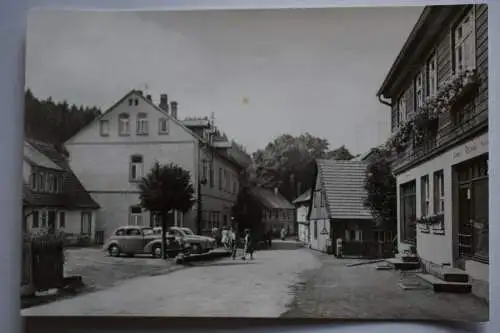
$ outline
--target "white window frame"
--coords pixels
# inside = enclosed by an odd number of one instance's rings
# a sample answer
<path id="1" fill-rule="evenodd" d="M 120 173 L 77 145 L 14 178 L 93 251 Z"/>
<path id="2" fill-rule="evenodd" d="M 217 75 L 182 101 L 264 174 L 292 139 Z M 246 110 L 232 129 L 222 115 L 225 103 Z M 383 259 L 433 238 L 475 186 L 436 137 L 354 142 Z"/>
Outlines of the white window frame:
<path id="1" fill-rule="evenodd" d="M 426 64 L 426 73 L 427 97 L 433 98 L 432 97 L 436 96 L 438 87 L 437 88 L 438 83 L 437 76 L 437 56 L 435 52 L 432 55 L 429 59 Z"/>
<path id="2" fill-rule="evenodd" d="M 144 160 L 142 155 L 132 155 L 130 158 L 129 177 L 130 181 L 135 182 L 140 181 L 144 175 Z M 136 160 L 140 158 L 140 162 Z"/>
<path id="3" fill-rule="evenodd" d="M 92 232 L 92 214 L 91 212 L 83 211 L 81 213 L 81 234 L 84 235 L 88 235 L 90 236 Z M 88 228 L 84 228 L 87 226 L 88 226 Z M 88 233 L 86 232 L 83 231 L 88 231 Z M 89 230 L 84 230 L 87 229 Z"/>
<path id="4" fill-rule="evenodd" d="M 110 132 L 110 124 L 108 119 L 101 119 L 100 122 L 100 135 L 104 137 L 105 137 L 109 136 Z"/>
<path id="5" fill-rule="evenodd" d="M 129 136 L 130 134 L 130 116 L 127 114 L 120 114 L 118 118 L 118 131 L 120 136 Z"/>
<path id="6" fill-rule="evenodd" d="M 434 186 L 437 186 L 437 190 L 438 196 L 437 200 L 436 200 L 438 204 L 434 209 L 435 214 L 444 214 L 445 195 L 444 186 L 444 173 L 441 169 L 440 171 L 436 171 L 434 174 Z"/>
<path id="7" fill-rule="evenodd" d="M 47 188 L 49 193 L 53 193 L 56 192 L 55 187 L 54 179 L 55 175 L 51 173 L 49 173 L 47 179 Z"/>
<path id="8" fill-rule="evenodd" d="M 406 101 L 406 97 L 404 92 L 398 100 L 398 109 L 397 107 L 398 115 L 398 127 L 402 127 L 401 126 L 406 120 L 407 112 Z"/>
<path id="9" fill-rule="evenodd" d="M 426 217 L 430 215 L 430 188 L 429 177 L 430 176 L 426 175 L 422 177 L 421 178 L 421 200 L 424 202 L 421 202 L 421 217 Z"/>
<path id="10" fill-rule="evenodd" d="M 134 226 L 144 226 L 143 216 L 142 211 L 139 206 L 132 206 L 130 207 L 129 216 L 129 225 Z M 135 212 L 132 211 L 136 209 L 137 209 L 140 211 L 139 213 Z"/>
<path id="11" fill-rule="evenodd" d="M 466 70 L 473 70 L 476 66 L 476 45 L 475 40 L 476 36 L 475 29 L 475 11 L 473 6 L 465 15 L 454 29 L 452 33 L 453 43 L 453 65 L 454 73 L 458 74 Z M 468 61 L 465 59 L 468 58 Z"/>
<path id="12" fill-rule="evenodd" d="M 136 130 L 136 134 L 139 135 L 148 135 L 148 123 L 147 114 L 143 113 L 139 113 L 137 116 Z"/>
<path id="13" fill-rule="evenodd" d="M 418 111 L 423 106 L 424 102 L 425 91 L 424 90 L 424 72 L 420 70 L 415 79 L 415 91 L 416 111 Z"/>
<path id="14" fill-rule="evenodd" d="M 165 117 L 161 118 L 160 118 L 158 122 L 159 122 L 159 134 L 162 135 L 167 135 L 169 132 L 169 123 L 167 118 Z"/>
<path id="15" fill-rule="evenodd" d="M 44 172 L 40 172 L 38 176 L 39 178 L 38 187 L 38 191 L 41 192 L 45 192 L 46 190 L 46 179 L 45 174 Z"/>

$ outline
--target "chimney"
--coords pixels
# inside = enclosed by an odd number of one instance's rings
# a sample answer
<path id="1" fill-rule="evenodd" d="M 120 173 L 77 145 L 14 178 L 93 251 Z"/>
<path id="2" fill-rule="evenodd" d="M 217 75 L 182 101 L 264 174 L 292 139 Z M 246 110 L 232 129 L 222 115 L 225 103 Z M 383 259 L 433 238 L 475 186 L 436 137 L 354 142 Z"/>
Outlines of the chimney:
<path id="1" fill-rule="evenodd" d="M 277 195 L 278 195 L 278 187 L 275 187 L 274 190 L 274 194 Z"/>
<path id="2" fill-rule="evenodd" d="M 147 100 L 151 102 L 152 102 L 152 97 L 149 93 L 148 95 L 146 95 Z"/>
<path id="3" fill-rule="evenodd" d="M 172 101 L 170 104 L 171 112 L 171 116 L 175 119 L 177 119 L 178 115 L 178 103 L 176 101 Z"/>
<path id="4" fill-rule="evenodd" d="M 168 99 L 168 95 L 166 94 L 162 94 L 161 93 L 160 98 L 159 108 L 168 113 L 169 109 Z"/>

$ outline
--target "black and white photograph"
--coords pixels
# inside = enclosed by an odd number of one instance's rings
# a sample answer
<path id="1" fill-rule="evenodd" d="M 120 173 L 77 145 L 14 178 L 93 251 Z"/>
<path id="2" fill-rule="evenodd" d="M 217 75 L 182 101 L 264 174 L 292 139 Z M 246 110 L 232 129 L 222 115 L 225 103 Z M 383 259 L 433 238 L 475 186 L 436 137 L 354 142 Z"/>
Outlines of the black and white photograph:
<path id="1" fill-rule="evenodd" d="M 26 44 L 22 214 L 21 316 L 112 316 L 298 318 L 417 320 L 481 322 L 489 321 L 488 37 L 488 6 L 484 4 L 241 10 L 159 10 L 139 11 L 32 9 L 28 15 Z"/>

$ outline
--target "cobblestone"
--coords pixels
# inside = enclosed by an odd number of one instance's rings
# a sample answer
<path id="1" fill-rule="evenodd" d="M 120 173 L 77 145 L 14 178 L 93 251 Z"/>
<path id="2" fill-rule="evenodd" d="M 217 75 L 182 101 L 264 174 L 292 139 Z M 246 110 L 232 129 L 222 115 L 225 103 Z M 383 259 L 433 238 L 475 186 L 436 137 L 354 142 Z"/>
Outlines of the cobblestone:
<path id="1" fill-rule="evenodd" d="M 488 305 L 474 296 L 469 294 L 434 293 L 431 289 L 402 290 L 398 285 L 400 278 L 399 274 L 393 271 L 382 271 L 374 269 L 378 264 L 370 264 L 351 267 L 345 266 L 356 260 L 339 260 L 331 256 L 316 254 L 322 263 L 322 268 L 302 274 L 303 282 L 296 285 L 296 295 L 292 308 L 281 316 L 286 317 L 305 317 L 355 319 L 389 319 L 426 320 L 446 320 L 474 322 L 489 320 L 489 312 Z"/>

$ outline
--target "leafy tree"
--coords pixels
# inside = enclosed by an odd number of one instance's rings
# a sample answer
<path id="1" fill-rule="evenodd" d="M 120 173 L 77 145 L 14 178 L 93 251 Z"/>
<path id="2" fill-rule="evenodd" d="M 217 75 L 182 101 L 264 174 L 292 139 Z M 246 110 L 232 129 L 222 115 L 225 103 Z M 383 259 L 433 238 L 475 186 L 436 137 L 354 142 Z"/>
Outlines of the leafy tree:
<path id="1" fill-rule="evenodd" d="M 172 163 L 165 165 L 161 165 L 156 161 L 148 173 L 141 181 L 139 185 L 140 193 L 140 204 L 144 209 L 160 214 L 162 229 L 162 240 L 163 258 L 166 259 L 166 241 L 167 215 L 170 210 L 177 210 L 185 213 L 189 211 L 194 202 L 194 190 L 191 181 L 191 177 L 189 172 L 181 167 Z"/>
<path id="2" fill-rule="evenodd" d="M 312 176 L 314 168 L 314 160 L 319 158 L 350 159 L 353 157 L 344 145 L 330 152 L 328 140 L 314 136 L 309 133 L 305 133 L 295 137 L 289 134 L 284 134 L 276 138 L 271 142 L 264 149 L 256 151 L 253 155 L 254 164 L 249 173 L 254 173 L 258 183 L 262 185 L 274 186 L 278 186 L 281 192 L 288 200 L 292 200 L 299 195 L 312 186 L 313 181 Z"/>
<path id="3" fill-rule="evenodd" d="M 355 157 L 350 153 L 350 151 L 344 146 L 346 145 L 343 145 L 338 148 L 327 153 L 327 157 L 328 159 L 341 160 L 350 160 Z"/>
<path id="4" fill-rule="evenodd" d="M 251 193 L 251 186 L 242 186 L 237 196 L 237 201 L 232 207 L 232 216 L 236 225 L 238 233 L 247 228 L 251 229 L 253 234 L 256 236 L 261 236 L 263 231 L 262 220 L 262 213 L 261 208 L 252 196 Z"/>
<path id="5" fill-rule="evenodd" d="M 367 167 L 366 173 L 365 188 L 368 193 L 367 197 L 364 203 L 365 207 L 369 208 L 375 218 L 375 225 L 393 230 L 396 230 L 397 212 L 396 189 L 396 179 L 392 173 L 390 161 L 390 152 L 386 150 L 376 148 Z"/>

